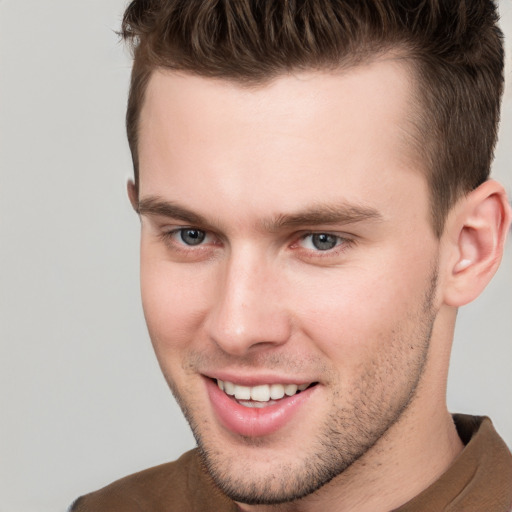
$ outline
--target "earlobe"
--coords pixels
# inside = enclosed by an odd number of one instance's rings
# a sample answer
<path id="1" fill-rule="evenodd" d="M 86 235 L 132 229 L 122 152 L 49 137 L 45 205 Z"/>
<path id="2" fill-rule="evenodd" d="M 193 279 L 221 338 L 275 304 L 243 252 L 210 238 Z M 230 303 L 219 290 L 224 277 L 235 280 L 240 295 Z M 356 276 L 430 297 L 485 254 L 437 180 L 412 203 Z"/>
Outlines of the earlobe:
<path id="1" fill-rule="evenodd" d="M 484 289 L 495 273 L 500 263 L 511 218 L 511 210 L 507 200 L 505 191 L 501 185 L 493 180 L 489 180 L 470 193 L 457 204 L 453 213 L 448 222 L 447 229 L 451 231 L 450 240 L 452 240 L 450 250 L 452 255 L 448 269 L 447 283 L 444 292 L 444 300 L 446 304 L 456 307 L 461 306 L 475 299 Z"/>
<path id="2" fill-rule="evenodd" d="M 133 209 L 137 212 L 138 212 L 138 195 L 137 188 L 133 180 L 129 179 L 127 183 L 127 189 L 128 197 L 132 206 Z"/>

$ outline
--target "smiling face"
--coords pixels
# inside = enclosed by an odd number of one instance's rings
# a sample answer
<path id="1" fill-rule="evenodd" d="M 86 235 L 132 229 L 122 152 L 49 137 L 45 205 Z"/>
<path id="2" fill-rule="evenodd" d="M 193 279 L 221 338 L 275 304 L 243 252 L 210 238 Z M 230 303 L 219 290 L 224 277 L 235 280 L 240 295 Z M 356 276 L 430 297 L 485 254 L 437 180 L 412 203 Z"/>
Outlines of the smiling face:
<path id="1" fill-rule="evenodd" d="M 232 497 L 245 503 L 269 503 L 290 500 L 313 492 L 362 457 L 369 456 L 389 429 L 400 428 L 412 403 L 421 399 L 417 389 L 429 364 L 428 349 L 436 314 L 435 298 L 438 243 L 430 226 L 428 189 L 423 172 L 413 162 L 407 142 L 407 115 L 411 93 L 407 71 L 392 61 L 382 61 L 336 73 L 313 72 L 282 77 L 265 86 L 249 89 L 235 84 L 183 74 L 156 72 L 150 82 L 141 118 L 139 207 L 142 221 L 141 272 L 143 304 L 150 335 L 163 372 L 192 427 L 207 464 L 217 483 Z"/>

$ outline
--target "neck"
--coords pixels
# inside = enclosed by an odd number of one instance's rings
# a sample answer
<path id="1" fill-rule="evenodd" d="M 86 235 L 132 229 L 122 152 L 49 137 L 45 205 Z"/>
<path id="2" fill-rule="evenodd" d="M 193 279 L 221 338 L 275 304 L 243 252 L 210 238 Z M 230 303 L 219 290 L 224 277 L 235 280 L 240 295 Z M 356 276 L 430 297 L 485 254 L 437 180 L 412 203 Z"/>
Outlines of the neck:
<path id="1" fill-rule="evenodd" d="M 439 377 L 447 373 L 450 339 L 432 339 L 431 357 L 413 400 L 400 418 L 370 450 L 350 467 L 316 492 L 296 502 L 271 506 L 238 504 L 242 512 L 311 512 L 321 510 L 336 512 L 385 512 L 396 509 L 416 496 L 439 478 L 447 469 L 464 447 L 445 404 L 446 380 Z"/>
<path id="2" fill-rule="evenodd" d="M 321 510 L 329 510 L 333 512 L 384 512 L 395 509 L 419 494 L 443 474 L 463 448 L 450 415 L 445 411 L 426 418 L 430 428 L 422 434 L 425 429 L 424 425 L 416 425 L 405 418 L 396 423 L 372 449 L 343 473 L 315 493 L 297 502 L 271 506 L 251 506 L 239 503 L 240 510 L 246 512 L 311 512 Z"/>

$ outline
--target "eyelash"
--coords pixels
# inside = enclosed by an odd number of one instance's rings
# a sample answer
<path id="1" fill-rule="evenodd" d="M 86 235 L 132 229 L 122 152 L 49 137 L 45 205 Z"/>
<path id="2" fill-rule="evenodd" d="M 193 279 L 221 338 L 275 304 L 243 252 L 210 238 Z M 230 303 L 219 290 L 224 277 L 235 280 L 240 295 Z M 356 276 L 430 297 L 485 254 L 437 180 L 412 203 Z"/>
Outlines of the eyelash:
<path id="1" fill-rule="evenodd" d="M 306 233 L 301 236 L 299 241 L 295 242 L 292 246 L 293 247 L 300 245 L 300 242 L 303 242 L 309 238 L 311 238 L 310 245 L 314 245 L 313 239 L 315 236 L 319 237 L 323 235 L 334 238 L 336 244 L 333 248 L 322 250 L 317 248 L 315 249 L 305 249 L 315 254 L 315 257 L 326 257 L 340 254 L 349 248 L 354 242 L 354 240 L 341 235 L 328 232 L 318 231 L 320 232 L 314 232 Z"/>
<path id="2" fill-rule="evenodd" d="M 201 229 L 191 226 L 186 227 L 180 227 L 167 231 L 163 231 L 160 235 L 160 237 L 167 246 L 174 250 L 187 253 L 192 251 L 196 252 L 200 250 L 205 250 L 203 241 L 196 245 L 188 245 L 183 241 L 179 242 L 174 239 L 184 232 L 187 231 L 197 231 L 201 232 L 205 234 L 205 239 L 212 236 L 210 233 Z"/>
<path id="3" fill-rule="evenodd" d="M 289 247 L 293 250 L 303 250 L 310 254 L 314 254 L 314 258 L 331 257 L 341 254 L 355 244 L 355 240 L 338 234 L 321 231 L 316 232 L 309 232 L 300 234 L 296 240 Z M 169 248 L 185 254 L 188 253 L 207 250 L 206 244 L 202 241 L 195 246 L 186 244 L 183 240 L 177 242 L 176 237 L 180 236 L 186 231 L 198 231 L 205 234 L 205 240 L 214 235 L 202 229 L 191 226 L 187 226 L 161 232 L 160 237 Z M 311 237 L 325 235 L 336 238 L 336 244 L 333 248 L 324 250 L 307 249 L 301 246 L 301 243 Z"/>

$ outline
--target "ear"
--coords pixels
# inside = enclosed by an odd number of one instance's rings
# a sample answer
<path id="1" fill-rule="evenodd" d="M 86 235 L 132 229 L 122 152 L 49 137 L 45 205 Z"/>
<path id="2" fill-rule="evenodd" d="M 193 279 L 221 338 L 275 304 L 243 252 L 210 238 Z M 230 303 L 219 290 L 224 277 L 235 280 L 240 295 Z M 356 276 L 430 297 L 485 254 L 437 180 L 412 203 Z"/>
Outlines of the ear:
<path id="1" fill-rule="evenodd" d="M 138 193 L 137 188 L 133 180 L 129 179 L 127 183 L 127 191 L 129 199 L 133 209 L 137 212 L 138 212 Z"/>
<path id="2" fill-rule="evenodd" d="M 489 180 L 484 183 L 458 202 L 452 213 L 448 216 L 444 234 L 447 238 L 448 248 L 448 267 L 445 275 L 447 279 L 444 289 L 444 301 L 447 305 L 457 307 L 473 301 L 483 290 L 492 278 L 500 264 L 505 242 L 511 219 L 511 209 L 504 190 L 501 185 L 493 180 Z"/>

